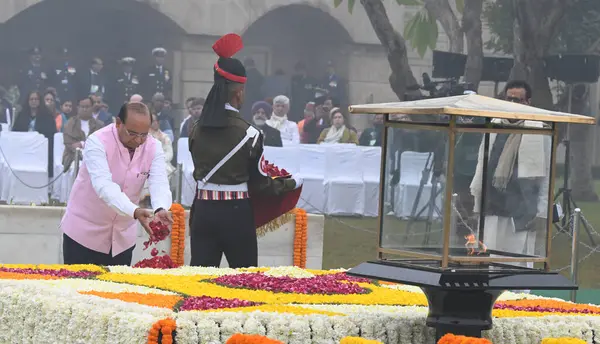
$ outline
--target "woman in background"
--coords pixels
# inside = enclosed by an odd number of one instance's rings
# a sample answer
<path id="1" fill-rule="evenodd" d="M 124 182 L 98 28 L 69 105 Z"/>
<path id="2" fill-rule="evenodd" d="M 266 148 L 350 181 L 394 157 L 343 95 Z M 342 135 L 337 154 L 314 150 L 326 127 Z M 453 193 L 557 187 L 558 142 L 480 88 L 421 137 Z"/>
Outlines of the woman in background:
<path id="1" fill-rule="evenodd" d="M 331 110 L 330 114 L 332 126 L 328 128 L 325 128 L 321 133 L 317 141 L 318 144 L 325 143 L 333 143 L 354 144 L 358 144 L 357 133 L 349 129 L 345 124 L 346 118 L 340 109 L 336 107 Z"/>
<path id="2" fill-rule="evenodd" d="M 56 96 L 53 90 L 47 90 L 44 94 L 44 103 L 49 112 L 53 115 L 55 121 L 56 127 L 56 132 L 63 132 L 64 127 L 68 120 L 67 116 L 58 111 L 56 101 Z"/>
<path id="3" fill-rule="evenodd" d="M 29 93 L 24 104 L 22 105 L 22 109 L 15 120 L 15 122 L 12 130 L 15 131 L 22 132 L 35 131 L 45 136 L 48 140 L 48 173 L 49 177 L 53 177 L 53 155 L 54 135 L 56 132 L 56 123 L 53 116 L 45 105 L 41 105 L 42 97 L 40 93 L 35 91 Z"/>

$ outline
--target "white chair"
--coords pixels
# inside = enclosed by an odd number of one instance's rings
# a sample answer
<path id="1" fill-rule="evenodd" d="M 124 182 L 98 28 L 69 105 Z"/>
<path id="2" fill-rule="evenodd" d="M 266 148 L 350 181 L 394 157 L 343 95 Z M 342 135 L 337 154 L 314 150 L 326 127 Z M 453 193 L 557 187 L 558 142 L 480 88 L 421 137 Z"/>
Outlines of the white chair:
<path id="1" fill-rule="evenodd" d="M 423 153 L 406 151 L 401 154 L 400 161 L 400 179 L 399 183 L 396 187 L 396 192 L 394 210 L 395 216 L 405 218 L 410 217 L 416 200 L 422 176 L 423 171 L 427 163 L 429 153 Z M 417 212 L 426 207 L 431 198 L 431 193 L 432 187 L 430 175 L 423 187 L 417 207 Z M 420 219 L 426 217 L 429 209 L 425 209 L 420 215 Z M 436 203 L 439 207 L 440 200 L 439 195 L 436 199 Z M 431 164 L 433 157 L 432 155 L 429 163 Z M 434 216 L 437 217 L 437 215 L 434 211 Z"/>
<path id="2" fill-rule="evenodd" d="M 196 192 L 196 183 L 193 176 L 194 166 L 190 150 L 189 152 L 188 138 L 184 137 L 179 139 L 177 143 L 177 165 L 182 164 L 181 199 L 182 205 L 191 206 L 193 202 Z"/>
<path id="3" fill-rule="evenodd" d="M 10 128 L 8 124 L 6 123 L 0 123 L 0 125 L 2 129 L 1 131 L 4 132 L 6 132 L 10 131 Z"/>
<path id="4" fill-rule="evenodd" d="M 48 140 L 42 135 L 36 132 L 8 132 L 0 135 L 0 144 L 5 160 L 3 164 L 1 173 L 2 179 L 2 189 L 0 195 L 0 199 L 13 204 L 29 204 L 31 203 L 40 204 L 48 202 L 48 165 Z"/>
<path id="5" fill-rule="evenodd" d="M 295 146 L 277 147 L 265 146 L 263 154 L 265 159 L 274 164 L 280 169 L 284 169 L 289 172 L 293 174 L 298 172 L 298 163 L 297 154 L 299 150 L 298 145 L 293 145 Z"/>
<path id="6" fill-rule="evenodd" d="M 304 209 L 310 213 L 317 213 L 321 214 L 325 213 L 325 193 L 324 188 L 325 162 L 325 153 L 326 147 L 322 145 L 314 145 L 302 145 L 296 146 L 298 150 L 295 155 L 298 162 L 298 173 L 304 180 L 303 189 L 297 206 Z"/>
<path id="7" fill-rule="evenodd" d="M 362 155 L 362 162 L 361 162 L 363 173 L 363 181 L 365 185 L 364 210 L 363 215 L 369 217 L 374 217 L 378 216 L 379 210 L 379 197 L 381 162 L 381 147 L 361 147 Z"/>
<path id="8" fill-rule="evenodd" d="M 362 151 L 357 145 L 328 145 L 325 152 L 325 177 L 324 184 L 326 204 L 325 209 L 326 214 L 331 215 L 361 215 L 364 213 L 365 187 L 363 180 L 363 174 L 361 166 L 362 160 Z"/>
<path id="9" fill-rule="evenodd" d="M 53 148 L 54 158 L 54 178 L 58 178 L 51 187 L 51 192 L 52 198 L 58 200 L 62 203 L 67 203 L 70 194 L 75 172 L 75 162 L 73 162 L 67 171 L 59 177 L 58 176 L 63 172 L 64 168 L 62 162 L 64 150 L 65 150 L 63 133 L 56 133 L 54 136 L 54 144 Z"/>

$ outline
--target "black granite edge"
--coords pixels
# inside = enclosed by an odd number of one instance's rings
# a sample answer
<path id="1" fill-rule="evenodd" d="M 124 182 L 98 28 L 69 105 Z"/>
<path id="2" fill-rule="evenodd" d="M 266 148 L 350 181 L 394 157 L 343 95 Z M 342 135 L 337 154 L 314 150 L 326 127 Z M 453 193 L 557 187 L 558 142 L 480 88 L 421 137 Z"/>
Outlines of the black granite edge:
<path id="1" fill-rule="evenodd" d="M 473 272 L 469 274 L 463 274 L 450 271 L 439 271 L 435 272 L 404 267 L 385 265 L 373 262 L 367 262 L 347 271 L 348 275 L 423 287 L 457 290 L 513 290 L 518 289 L 541 290 L 575 290 L 579 288 L 565 277 L 557 273 L 549 272 L 540 272 L 532 273 L 528 272 L 491 274 L 487 271 Z"/>

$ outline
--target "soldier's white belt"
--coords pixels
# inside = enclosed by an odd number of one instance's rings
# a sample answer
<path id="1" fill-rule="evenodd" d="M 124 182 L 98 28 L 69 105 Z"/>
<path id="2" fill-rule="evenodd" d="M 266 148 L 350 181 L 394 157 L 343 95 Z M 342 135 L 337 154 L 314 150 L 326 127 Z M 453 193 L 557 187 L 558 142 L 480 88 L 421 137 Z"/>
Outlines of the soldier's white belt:
<path id="1" fill-rule="evenodd" d="M 239 192 L 246 192 L 248 191 L 248 187 L 247 183 L 243 183 L 235 185 L 216 184 L 212 183 L 206 183 L 204 184 L 198 183 L 198 190 L 216 191 Z"/>

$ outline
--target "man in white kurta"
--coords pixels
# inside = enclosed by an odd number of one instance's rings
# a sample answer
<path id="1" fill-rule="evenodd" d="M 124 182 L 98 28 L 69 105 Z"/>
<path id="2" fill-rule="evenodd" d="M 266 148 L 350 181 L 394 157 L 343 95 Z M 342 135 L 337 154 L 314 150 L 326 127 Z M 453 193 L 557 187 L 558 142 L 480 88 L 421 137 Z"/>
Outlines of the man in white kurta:
<path id="1" fill-rule="evenodd" d="M 266 124 L 280 131 L 283 146 L 296 145 L 300 143 L 300 136 L 298 126 L 295 122 L 288 120 L 287 114 L 290 108 L 290 101 L 288 97 L 282 95 L 276 96 L 273 101 L 273 112 L 269 120 L 266 121 Z"/>
<path id="2" fill-rule="evenodd" d="M 536 231 L 545 228 L 548 211 L 548 195 L 551 141 L 550 137 L 546 135 L 520 134 L 490 134 L 489 142 L 487 179 L 484 186 L 483 170 L 484 142 L 480 147 L 478 161 L 474 177 L 470 187 L 474 200 L 474 213 L 480 214 L 482 188 L 485 187 L 486 192 L 484 208 L 485 219 L 484 228 L 484 243 L 489 249 L 517 254 L 534 255 L 536 246 Z M 528 104 L 531 97 L 531 88 L 525 83 L 518 80 L 508 84 L 505 90 L 506 100 Z M 513 121 L 496 119 L 491 122 L 507 127 L 513 126 L 524 128 L 544 128 L 544 123 L 535 121 Z M 533 263 L 528 263 L 527 267 L 533 267 Z"/>

